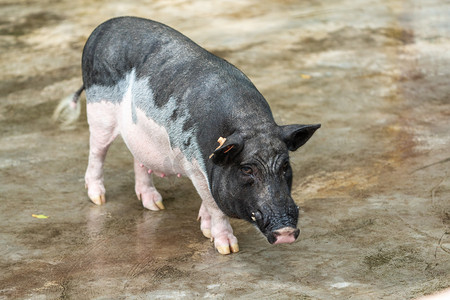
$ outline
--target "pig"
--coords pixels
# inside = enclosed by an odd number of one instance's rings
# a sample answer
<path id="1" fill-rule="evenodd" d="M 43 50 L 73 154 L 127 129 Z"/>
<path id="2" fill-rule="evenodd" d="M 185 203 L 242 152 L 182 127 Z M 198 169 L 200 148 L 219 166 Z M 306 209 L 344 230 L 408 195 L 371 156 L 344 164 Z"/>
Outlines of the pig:
<path id="1" fill-rule="evenodd" d="M 215 248 L 221 255 L 239 251 L 238 241 L 229 222 L 229 218 L 239 218 L 254 224 L 271 244 L 293 243 L 299 235 L 298 223 L 299 209 L 291 197 L 292 173 L 288 151 L 294 151 L 306 143 L 321 125 L 277 125 L 267 102 L 251 81 L 235 66 L 207 51 L 179 32 L 163 24 L 151 20 L 134 17 L 118 17 L 104 22 L 95 29 L 86 42 L 82 56 L 82 73 L 83 85 L 73 96 L 69 102 L 72 107 L 78 107 L 80 94 L 85 90 L 90 139 L 89 159 L 85 179 L 88 196 L 93 203 L 100 205 L 105 203 L 105 189 L 103 181 L 103 167 L 106 154 L 111 143 L 120 134 L 134 158 L 135 192 L 145 208 L 155 211 L 164 209 L 162 198 L 154 186 L 152 176 L 187 176 L 192 182 L 202 201 L 199 212 L 200 228 L 204 236 L 214 241 Z"/>

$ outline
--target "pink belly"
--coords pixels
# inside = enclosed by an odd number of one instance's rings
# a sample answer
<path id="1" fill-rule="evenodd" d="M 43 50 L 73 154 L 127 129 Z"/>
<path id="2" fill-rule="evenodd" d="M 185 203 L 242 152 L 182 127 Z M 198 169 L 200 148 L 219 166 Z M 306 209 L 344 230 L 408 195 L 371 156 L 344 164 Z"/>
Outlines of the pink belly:
<path id="1" fill-rule="evenodd" d="M 121 104 L 122 116 L 119 123 L 119 129 L 123 139 L 136 160 L 137 160 L 157 175 L 166 174 L 166 175 L 185 174 L 185 169 L 187 162 L 185 158 L 179 149 L 172 149 L 166 129 L 147 117 L 141 110 L 137 109 L 136 114 L 137 118 L 137 122 L 133 122 L 131 115 L 131 109 L 126 108 L 131 106 L 125 101 Z"/>

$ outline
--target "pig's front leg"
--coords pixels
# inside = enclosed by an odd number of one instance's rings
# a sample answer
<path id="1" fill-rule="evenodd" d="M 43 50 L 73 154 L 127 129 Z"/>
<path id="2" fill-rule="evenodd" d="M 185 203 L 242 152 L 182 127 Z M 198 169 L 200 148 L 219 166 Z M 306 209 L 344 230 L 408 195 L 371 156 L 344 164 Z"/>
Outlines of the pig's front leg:
<path id="1" fill-rule="evenodd" d="M 203 234 L 206 238 L 212 238 L 211 233 L 211 217 L 210 215 L 203 204 L 202 203 L 199 211 L 198 218 L 197 220 L 201 222 L 200 227 L 201 230 Z"/>
<path id="2" fill-rule="evenodd" d="M 203 201 L 199 214 L 201 219 L 201 227 L 203 234 L 207 237 L 211 238 L 214 242 L 215 247 L 220 254 L 228 254 L 238 252 L 239 248 L 237 238 L 233 235 L 233 230 L 229 222 L 229 218 L 220 210 L 214 202 L 214 205 L 205 205 L 205 201 Z M 209 237 L 208 235 L 207 224 L 210 223 L 210 228 Z M 203 213 L 200 213 L 203 207 Z"/>
<path id="3" fill-rule="evenodd" d="M 229 218 L 221 211 L 215 202 L 208 188 L 206 183 L 193 180 L 193 183 L 202 199 L 202 203 L 200 209 L 198 219 L 199 217 L 201 223 L 200 227 L 204 236 L 214 241 L 215 247 L 220 254 L 228 254 L 238 252 L 239 248 L 237 238 L 233 235 L 233 230 L 229 222 Z"/>

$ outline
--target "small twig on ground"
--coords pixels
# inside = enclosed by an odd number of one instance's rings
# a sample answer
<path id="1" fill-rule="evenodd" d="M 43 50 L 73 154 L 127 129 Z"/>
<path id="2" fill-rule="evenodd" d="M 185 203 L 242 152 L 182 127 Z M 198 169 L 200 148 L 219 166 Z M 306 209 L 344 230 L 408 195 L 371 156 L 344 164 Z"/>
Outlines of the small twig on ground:
<path id="1" fill-rule="evenodd" d="M 445 231 L 440 238 L 438 242 L 438 246 L 436 248 L 435 253 L 435 257 L 436 259 L 437 250 L 439 246 L 444 252 L 449 253 L 450 253 L 450 249 L 446 247 L 443 246 L 442 243 L 443 245 L 443 240 L 444 236 L 450 234 L 450 232 L 449 231 Z"/>
<path id="2" fill-rule="evenodd" d="M 447 177 L 447 172 L 443 177 L 439 182 L 439 183 L 434 186 L 431 190 L 432 205 L 433 203 L 434 205 L 435 195 L 437 189 L 448 176 Z"/>
<path id="3" fill-rule="evenodd" d="M 411 172 L 410 174 L 415 173 L 417 171 L 422 170 L 435 165 L 442 164 L 448 162 L 450 162 L 450 157 L 445 159 L 444 159 L 440 161 L 427 165 L 416 169 Z"/>

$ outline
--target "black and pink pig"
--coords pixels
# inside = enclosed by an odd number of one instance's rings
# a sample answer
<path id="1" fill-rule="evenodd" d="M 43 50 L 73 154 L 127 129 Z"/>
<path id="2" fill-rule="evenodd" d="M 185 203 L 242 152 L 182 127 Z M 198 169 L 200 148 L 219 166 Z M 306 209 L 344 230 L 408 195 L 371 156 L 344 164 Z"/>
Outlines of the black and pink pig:
<path id="1" fill-rule="evenodd" d="M 89 160 L 85 178 L 89 198 L 97 205 L 105 204 L 105 190 L 103 182 L 103 165 L 108 148 L 115 138 L 120 134 L 134 157 L 135 190 L 144 207 L 151 210 L 164 210 L 162 197 L 153 185 L 152 176 L 186 176 L 190 178 L 202 200 L 199 212 L 200 226 L 203 235 L 214 240 L 215 247 L 222 255 L 239 251 L 238 242 L 229 223 L 229 217 L 244 219 L 257 226 L 271 244 L 293 243 L 299 235 L 298 222 L 299 210 L 291 196 L 292 174 L 289 158 L 289 151 L 294 151 L 307 142 L 321 125 L 294 125 L 280 126 L 275 123 L 269 105 L 249 79 L 233 65 L 205 50 L 177 31 L 160 23 L 136 17 L 122 17 L 109 20 L 96 28 L 89 38 L 84 48 L 82 59 L 83 86 L 72 96 L 70 105 L 78 107 L 78 99 L 82 91 L 86 92 L 87 112 L 90 134 Z"/>

